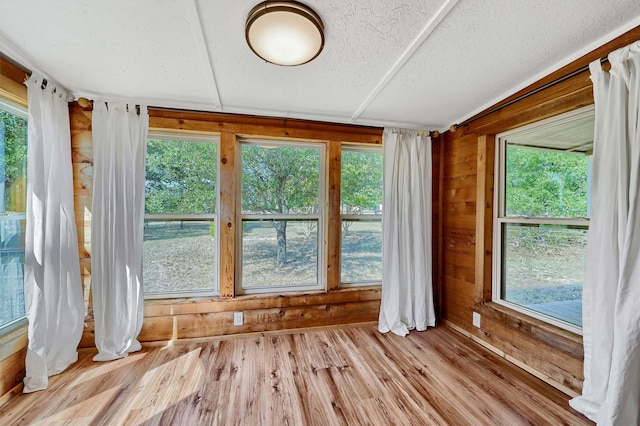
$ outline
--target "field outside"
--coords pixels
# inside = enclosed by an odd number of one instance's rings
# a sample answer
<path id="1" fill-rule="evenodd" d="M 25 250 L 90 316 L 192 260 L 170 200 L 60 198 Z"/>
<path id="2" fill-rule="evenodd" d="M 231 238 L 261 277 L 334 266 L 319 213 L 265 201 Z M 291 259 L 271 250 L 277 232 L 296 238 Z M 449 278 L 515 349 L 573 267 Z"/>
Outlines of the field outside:
<path id="1" fill-rule="evenodd" d="M 145 293 L 184 292 L 210 290 L 215 287 L 216 273 L 215 275 L 217 254 L 214 237 L 210 234 L 210 221 L 178 221 L 172 222 L 158 221 L 145 222 L 144 237 L 143 280 Z"/>
<path id="2" fill-rule="evenodd" d="M 177 222 L 148 222 L 145 227 L 144 258 L 144 285 L 146 293 L 185 292 L 212 289 L 215 284 L 215 268 L 217 256 L 214 238 L 211 234 L 209 222 Z M 244 223 L 243 237 L 243 266 L 242 271 L 244 287 L 316 285 L 317 279 L 317 229 L 314 222 L 289 221 L 287 228 L 287 263 L 278 268 L 276 232 L 270 221 Z M 381 222 L 354 222 L 343 240 L 342 267 L 344 281 L 379 281 L 381 277 Z"/>
<path id="3" fill-rule="evenodd" d="M 506 267 L 506 299 L 514 303 L 527 306 L 544 303 L 581 299 L 584 274 L 584 257 L 586 245 L 586 230 L 576 229 L 542 227 L 538 228 L 523 227 L 511 225 L 507 228 Z"/>

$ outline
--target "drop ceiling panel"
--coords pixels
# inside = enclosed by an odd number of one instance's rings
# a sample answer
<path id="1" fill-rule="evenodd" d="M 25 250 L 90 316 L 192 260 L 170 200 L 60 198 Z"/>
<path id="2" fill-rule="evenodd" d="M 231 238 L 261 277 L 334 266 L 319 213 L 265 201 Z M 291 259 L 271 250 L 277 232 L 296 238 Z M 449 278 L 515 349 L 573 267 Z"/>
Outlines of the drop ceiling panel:
<path id="1" fill-rule="evenodd" d="M 637 0 L 590 2 L 575 0 L 539 0 L 535 2 L 506 0 L 494 0 L 490 3 L 480 0 L 461 0 L 415 54 L 363 113 L 361 117 L 368 120 L 403 120 L 409 123 L 428 123 L 435 128 L 445 129 L 455 122 L 465 118 L 492 101 L 498 101 L 514 91 L 516 87 L 626 23 L 639 13 Z"/>
<path id="2" fill-rule="evenodd" d="M 0 32 L 35 61 L 37 66 L 71 91 L 96 93 L 109 97 L 186 100 L 197 102 L 210 102 L 212 86 L 208 83 L 205 64 L 200 59 L 194 43 L 192 24 L 182 1 L 137 0 L 133 1 L 125 0 L 93 1 L 64 0 L 60 1 L 3 1 L 0 5 Z"/>
<path id="3" fill-rule="evenodd" d="M 199 0 L 199 5 L 207 41 L 215 67 L 214 71 L 220 90 L 221 101 L 225 109 L 262 109 L 298 113 L 313 113 L 349 117 L 386 72 L 441 4 L 442 0 L 414 1 L 363 0 L 355 1 L 334 0 L 322 1 L 306 1 L 323 19 L 325 27 L 325 47 L 320 56 L 310 63 L 296 67 L 281 67 L 266 63 L 251 52 L 244 39 L 244 24 L 247 15 L 256 2 L 241 1 L 231 2 L 225 0 L 207 1 Z"/>
<path id="4" fill-rule="evenodd" d="M 299 67 L 280 67 L 263 62 L 251 52 L 244 41 L 244 25 L 247 14 L 259 0 L 0 0 L 0 50 L 17 61 L 42 71 L 78 95 L 110 99 L 133 99 L 155 106 L 307 118 L 328 121 L 443 129 L 513 92 L 517 88 L 590 44 L 632 22 L 640 23 L 638 0 L 491 0 L 303 0 L 323 18 L 326 34 L 325 49 L 315 61 Z M 432 32 L 425 31 L 442 6 L 457 4 Z M 421 33 L 429 35 L 411 56 L 410 46 Z"/>

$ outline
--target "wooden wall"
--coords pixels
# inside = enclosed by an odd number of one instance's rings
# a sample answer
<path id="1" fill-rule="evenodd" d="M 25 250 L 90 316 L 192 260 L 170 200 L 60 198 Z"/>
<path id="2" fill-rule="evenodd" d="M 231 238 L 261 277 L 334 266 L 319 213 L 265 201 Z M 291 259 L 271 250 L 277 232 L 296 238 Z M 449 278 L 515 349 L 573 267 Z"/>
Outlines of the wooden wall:
<path id="1" fill-rule="evenodd" d="M 328 220 L 327 244 L 333 248 L 329 250 L 326 291 L 239 296 L 235 295 L 235 243 L 237 212 L 235 198 L 239 186 L 235 152 L 240 137 L 256 137 L 322 141 L 328 144 L 328 167 L 340 170 L 340 143 L 381 144 L 381 129 L 338 125 L 285 119 L 150 109 L 150 129 L 191 133 L 200 132 L 220 135 L 221 153 L 220 175 L 221 199 L 220 220 L 222 225 L 220 235 L 223 252 L 220 261 L 220 298 L 150 300 L 145 302 L 145 318 L 140 337 L 141 342 L 166 341 L 275 330 L 369 322 L 377 320 L 381 293 L 380 286 L 339 289 L 339 242 L 340 220 L 330 216 Z M 94 346 L 94 330 L 90 296 L 91 263 L 90 265 L 92 162 L 91 111 L 82 109 L 75 103 L 70 106 L 76 213 L 80 250 L 80 255 L 87 313 L 81 347 Z M 328 190 L 328 202 L 335 204 L 341 183 L 330 172 Z M 244 311 L 244 325 L 233 326 L 233 311 Z"/>
<path id="2" fill-rule="evenodd" d="M 442 272 L 439 284 L 442 288 L 444 300 L 442 316 L 444 322 L 569 394 L 580 393 L 583 377 L 582 337 L 491 302 L 492 219 L 493 211 L 493 178 L 496 134 L 588 105 L 593 103 L 592 87 L 586 70 L 561 83 L 542 90 L 532 96 L 509 105 L 505 103 L 523 94 L 588 65 L 590 61 L 606 56 L 609 52 L 640 39 L 640 26 L 545 78 L 498 104 L 505 106 L 489 114 L 471 121 L 454 132 L 446 132 L 444 136 L 444 153 L 441 176 L 442 202 L 439 213 L 442 218 L 442 232 L 441 255 L 438 259 Z M 481 328 L 472 326 L 472 315 L 474 311 L 481 314 Z"/>
<path id="3" fill-rule="evenodd" d="M 15 392 L 19 391 L 22 380 L 25 374 L 25 361 L 27 341 L 27 326 L 25 325 L 4 335 L 0 336 L 0 405 L 10 398 Z M 4 98 L 24 106 L 27 106 L 27 90 L 23 83 L 25 79 L 25 72 L 4 59 L 0 56 L 0 97 Z"/>
<path id="4" fill-rule="evenodd" d="M 203 298 L 152 300 L 145 302 L 145 319 L 140 338 L 142 342 L 169 341 L 179 339 L 195 339 L 228 334 L 250 333 L 286 329 L 371 322 L 377 320 L 381 294 L 380 286 L 339 289 L 339 251 L 341 222 L 339 216 L 339 199 L 340 183 L 335 173 L 330 174 L 327 198 L 338 214 L 328 215 L 327 244 L 333 247 L 327 260 L 327 291 L 241 296 L 235 296 L 235 230 L 236 224 L 235 197 L 238 186 L 235 164 L 237 140 L 241 137 L 255 137 L 323 141 L 328 145 L 328 167 L 340 170 L 341 142 L 381 145 L 381 129 L 271 118 L 161 110 L 150 110 L 150 128 L 156 130 L 196 133 L 220 134 L 221 144 L 220 184 L 222 189 L 220 219 L 224 224 L 220 230 L 221 246 L 225 251 L 221 259 L 220 298 Z M 93 162 L 91 123 L 91 110 L 82 108 L 75 102 L 70 107 L 70 120 L 75 211 L 79 243 L 79 254 L 85 305 L 85 325 L 80 347 L 94 347 L 94 329 L 91 296 L 91 217 Z M 24 373 L 28 329 L 24 326 L 0 337 L 0 405 L 21 389 Z M 0 95 L 26 105 L 26 87 L 22 84 L 25 72 L 2 60 L 0 64 Z M 233 311 L 244 311 L 244 325 L 233 326 Z"/>
<path id="5" fill-rule="evenodd" d="M 519 365 L 569 393 L 580 391 L 582 376 L 582 349 L 580 337 L 491 303 L 491 233 L 494 135 L 501 132 L 593 103 L 590 83 L 585 72 L 558 85 L 471 122 L 458 130 L 433 141 L 433 209 L 434 275 L 436 308 L 446 324 L 489 347 Z M 221 260 L 220 298 L 157 300 L 145 302 L 145 321 L 141 336 L 142 342 L 161 341 L 326 325 L 368 322 L 377 320 L 381 292 L 379 287 L 339 289 L 334 259 L 328 259 L 327 291 L 276 295 L 234 296 L 235 262 L 233 251 L 236 213 L 232 210 L 220 212 L 220 220 L 226 224 L 221 235 L 230 254 Z M 339 167 L 337 143 L 344 142 L 381 144 L 381 130 L 294 120 L 151 109 L 150 127 L 154 129 L 221 134 L 222 159 L 220 179 L 227 189 L 228 205 L 232 205 L 237 184 L 234 169 L 235 149 L 238 137 L 259 137 L 326 141 L 330 155 L 328 167 Z M 94 346 L 90 289 L 91 279 L 90 250 L 92 167 L 91 112 L 74 103 L 70 107 L 76 220 L 78 225 L 79 253 L 86 308 L 86 322 L 81 347 Z M 7 399 L 19 386 L 24 375 L 24 360 L 26 349 L 26 326 L 0 337 L 0 403 Z M 590 61 L 640 38 L 640 29 L 637 28 L 522 91 L 528 91 L 584 66 Z M 0 59 L 0 95 L 26 105 L 26 90 L 22 84 L 25 72 Z M 335 246 L 337 221 L 330 217 L 327 244 Z M 335 202 L 335 191 L 339 190 L 339 180 L 329 183 L 328 202 Z M 233 311 L 244 311 L 244 326 L 233 326 Z M 482 326 L 478 329 L 471 325 L 473 311 L 482 313 Z"/>

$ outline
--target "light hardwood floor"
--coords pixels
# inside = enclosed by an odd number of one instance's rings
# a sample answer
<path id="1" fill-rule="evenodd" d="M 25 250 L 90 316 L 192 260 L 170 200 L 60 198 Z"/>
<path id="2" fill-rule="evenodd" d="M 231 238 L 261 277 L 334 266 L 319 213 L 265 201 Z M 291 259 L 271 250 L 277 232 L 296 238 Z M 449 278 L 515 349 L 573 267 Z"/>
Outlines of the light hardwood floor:
<path id="1" fill-rule="evenodd" d="M 569 408 L 567 396 L 443 325 L 425 332 L 413 332 L 406 338 L 377 332 L 375 326 L 355 327 L 181 344 L 165 347 L 147 347 L 127 358 L 106 363 L 92 363 L 95 350 L 81 350 L 79 361 L 66 372 L 51 379 L 47 390 L 33 394 L 19 395 L 0 408 L 0 424 L 150 425 L 155 424 L 180 425 L 317 425 L 360 424 L 383 425 L 577 425 L 593 424 Z"/>

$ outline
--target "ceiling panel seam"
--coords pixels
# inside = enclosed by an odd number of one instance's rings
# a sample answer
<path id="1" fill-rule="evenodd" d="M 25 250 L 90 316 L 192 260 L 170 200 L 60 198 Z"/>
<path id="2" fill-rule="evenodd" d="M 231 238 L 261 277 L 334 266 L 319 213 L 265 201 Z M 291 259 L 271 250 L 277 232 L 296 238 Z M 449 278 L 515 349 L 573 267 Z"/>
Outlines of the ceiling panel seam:
<path id="1" fill-rule="evenodd" d="M 191 27 L 196 47 L 202 61 L 205 62 L 205 66 L 207 74 L 210 79 L 210 86 L 212 90 L 213 101 L 222 111 L 222 105 L 218 88 L 215 76 L 214 65 L 209 51 L 209 47 L 206 41 L 200 13 L 198 7 L 197 0 L 184 0 L 188 17 L 188 21 Z"/>
<path id="2" fill-rule="evenodd" d="M 445 18 L 451 10 L 455 7 L 459 0 L 446 0 L 427 23 L 417 36 L 412 41 L 402 53 L 400 56 L 359 106 L 351 117 L 351 121 L 357 119 L 379 94 L 390 82 L 406 63 L 421 46 L 425 41 Z"/>

